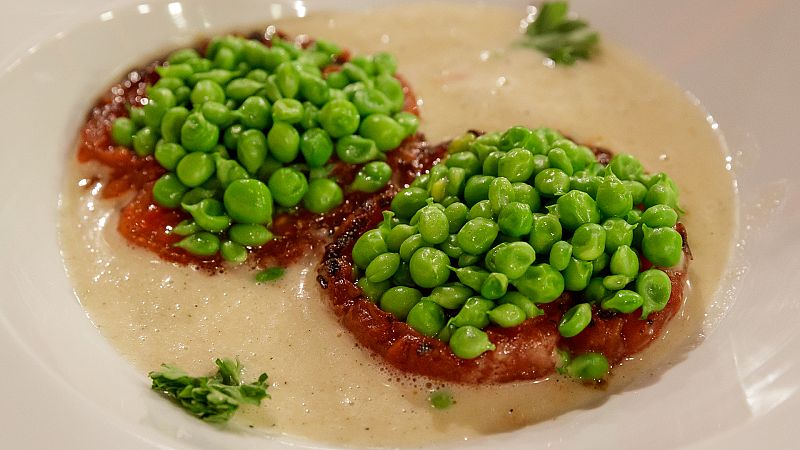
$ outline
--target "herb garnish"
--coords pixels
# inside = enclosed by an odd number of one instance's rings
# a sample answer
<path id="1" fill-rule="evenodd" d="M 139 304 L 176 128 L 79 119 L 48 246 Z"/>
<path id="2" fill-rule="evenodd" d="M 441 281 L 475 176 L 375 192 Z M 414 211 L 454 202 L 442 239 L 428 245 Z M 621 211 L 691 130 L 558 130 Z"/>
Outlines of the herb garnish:
<path id="1" fill-rule="evenodd" d="M 207 422 L 220 423 L 228 421 L 241 404 L 259 405 L 261 400 L 271 396 L 266 392 L 268 375 L 262 372 L 257 381 L 247 384 L 242 384 L 240 377 L 242 367 L 238 360 L 225 359 L 215 360 L 219 372 L 212 377 L 193 377 L 178 367 L 168 364 L 162 364 L 161 371 L 156 371 L 149 373 L 152 383 L 152 389 L 162 392 L 179 404 L 191 414 Z"/>
<path id="2" fill-rule="evenodd" d="M 534 48 L 545 54 L 557 64 L 571 65 L 580 59 L 589 59 L 596 51 L 599 40 L 599 34 L 589 28 L 588 23 L 582 20 L 568 18 L 569 6 L 567 1 L 543 2 L 536 18 L 526 29 L 526 37 L 522 44 L 524 46 Z"/>

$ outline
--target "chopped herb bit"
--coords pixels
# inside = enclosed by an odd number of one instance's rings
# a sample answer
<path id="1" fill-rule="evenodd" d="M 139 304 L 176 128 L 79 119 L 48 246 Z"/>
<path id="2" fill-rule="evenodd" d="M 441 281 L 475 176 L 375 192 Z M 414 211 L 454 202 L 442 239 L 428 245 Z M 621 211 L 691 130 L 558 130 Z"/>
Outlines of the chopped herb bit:
<path id="1" fill-rule="evenodd" d="M 446 409 L 450 407 L 454 402 L 452 395 L 448 392 L 443 390 L 438 390 L 431 393 L 428 398 L 430 403 L 433 408 L 440 410 Z"/>
<path id="2" fill-rule="evenodd" d="M 565 1 L 543 3 L 535 20 L 526 29 L 526 39 L 522 42 L 523 46 L 535 48 L 545 54 L 557 64 L 571 65 L 580 59 L 589 59 L 596 51 L 600 36 L 596 32 L 590 29 L 587 22 L 577 19 L 569 19 L 569 4 Z"/>
<path id="3" fill-rule="evenodd" d="M 222 423 L 228 421 L 241 404 L 259 405 L 261 400 L 271 396 L 266 392 L 268 375 L 263 372 L 256 381 L 248 384 L 242 384 L 240 378 L 242 367 L 239 362 L 227 358 L 215 361 L 218 368 L 218 373 L 211 377 L 193 377 L 178 367 L 168 364 L 162 364 L 160 371 L 149 372 L 149 376 L 152 380 L 152 389 L 162 392 L 175 401 L 191 414 L 205 421 L 215 423 Z"/>
<path id="4" fill-rule="evenodd" d="M 258 273 L 255 278 L 257 282 L 267 282 L 274 281 L 280 279 L 284 275 L 285 271 L 284 267 L 272 267 L 264 270 Z"/>

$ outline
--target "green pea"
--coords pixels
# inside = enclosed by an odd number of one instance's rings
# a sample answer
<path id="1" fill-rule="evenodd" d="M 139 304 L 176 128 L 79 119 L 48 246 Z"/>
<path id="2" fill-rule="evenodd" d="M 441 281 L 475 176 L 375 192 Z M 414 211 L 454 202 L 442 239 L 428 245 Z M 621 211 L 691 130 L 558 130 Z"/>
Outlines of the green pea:
<path id="1" fill-rule="evenodd" d="M 330 158 L 333 153 L 334 147 L 329 135 L 323 130 L 319 128 L 312 128 L 305 131 L 302 136 L 300 142 L 300 149 L 309 167 L 322 167 Z"/>
<path id="2" fill-rule="evenodd" d="M 611 291 L 617 291 L 622 289 L 626 286 L 633 281 L 633 278 L 623 275 L 610 275 L 603 278 L 603 287 Z"/>
<path id="3" fill-rule="evenodd" d="M 572 163 L 564 150 L 560 148 L 553 148 L 547 155 L 548 161 L 551 168 L 560 170 L 568 176 L 570 176 L 574 173 L 574 169 Z"/>
<path id="4" fill-rule="evenodd" d="M 196 187 L 206 182 L 214 173 L 215 169 L 215 165 L 213 157 L 205 153 L 190 153 L 181 159 L 176 166 L 176 174 L 181 183 L 189 187 Z"/>
<path id="5" fill-rule="evenodd" d="M 181 200 L 181 203 L 190 204 L 198 203 L 200 201 L 207 198 L 214 198 L 218 196 L 218 191 L 211 189 L 207 189 L 200 187 L 195 188 L 191 189 L 185 194 Z"/>
<path id="6" fill-rule="evenodd" d="M 298 122 L 299 126 L 306 130 L 319 127 L 319 123 L 317 119 L 319 113 L 319 109 L 310 102 L 303 102 L 303 115 L 300 121 Z"/>
<path id="7" fill-rule="evenodd" d="M 629 212 L 625 218 L 625 221 L 630 224 L 635 226 L 637 224 L 641 221 L 641 215 L 642 215 L 641 211 L 637 209 L 634 209 Z"/>
<path id="8" fill-rule="evenodd" d="M 625 185 L 612 173 L 605 177 L 598 187 L 596 201 L 598 207 L 602 213 L 609 217 L 623 217 L 633 208 L 633 199 L 631 193 Z"/>
<path id="9" fill-rule="evenodd" d="M 664 267 L 672 267 L 679 263 L 681 258 L 683 242 L 681 235 L 674 228 L 662 227 L 652 229 L 643 224 L 642 229 L 643 233 L 642 246 L 642 251 L 645 257 L 652 263 L 657 266 Z"/>
<path id="10" fill-rule="evenodd" d="M 295 98 L 300 88 L 300 73 L 297 67 L 289 61 L 282 63 L 276 68 L 275 73 L 276 76 L 275 81 L 282 95 L 286 98 Z"/>
<path id="11" fill-rule="evenodd" d="M 247 78 L 238 78 L 230 81 L 225 88 L 225 93 L 227 97 L 239 102 L 243 101 L 247 98 L 254 95 L 264 87 L 263 82 L 259 82 L 255 80 Z"/>
<path id="12" fill-rule="evenodd" d="M 439 244 L 447 240 L 449 233 L 449 224 L 444 211 L 430 203 L 421 209 L 418 224 L 419 232 L 426 241 L 432 244 Z"/>
<path id="13" fill-rule="evenodd" d="M 452 234 L 448 236 L 446 241 L 436 246 L 451 258 L 453 259 L 457 259 L 464 254 L 463 250 L 458 246 L 457 238 L 457 234 Z"/>
<path id="14" fill-rule="evenodd" d="M 572 191 L 560 197 L 557 201 L 559 218 L 565 229 L 572 231 L 576 230 L 579 226 L 589 223 L 599 223 L 600 217 L 600 213 L 594 200 L 589 194 L 579 191 Z"/>
<path id="15" fill-rule="evenodd" d="M 168 173 L 161 176 L 154 184 L 152 190 L 153 197 L 156 203 L 167 208 L 175 208 L 180 205 L 181 199 L 188 188 L 180 182 L 177 176 L 172 173 Z"/>
<path id="16" fill-rule="evenodd" d="M 608 165 L 608 167 L 620 180 L 636 180 L 644 171 L 642 164 L 632 155 L 621 153 L 617 153 L 611 160 Z"/>
<path id="17" fill-rule="evenodd" d="M 554 168 L 547 168 L 536 174 L 534 181 L 535 188 L 542 194 L 550 196 L 561 196 L 569 192 L 570 182 L 570 177 L 562 170 Z M 571 191 L 575 193 L 580 191 Z"/>
<path id="18" fill-rule="evenodd" d="M 548 254 L 553 244 L 561 240 L 563 231 L 559 218 L 551 214 L 534 214 L 532 227 L 529 242 L 537 254 Z"/>
<path id="19" fill-rule="evenodd" d="M 111 135 L 114 142 L 118 145 L 129 147 L 132 145 L 133 137 L 136 130 L 136 126 L 130 118 L 124 117 L 119 117 L 112 122 Z"/>
<path id="20" fill-rule="evenodd" d="M 281 122 L 291 124 L 296 124 L 302 120 L 304 113 L 304 109 L 302 103 L 297 100 L 284 98 L 276 101 L 272 106 L 272 118 L 275 123 Z"/>
<path id="21" fill-rule="evenodd" d="M 521 309 L 524 313 L 526 318 L 532 318 L 540 316 L 545 313 L 533 303 L 529 298 L 517 291 L 509 291 L 497 301 L 501 304 L 512 304 Z"/>
<path id="22" fill-rule="evenodd" d="M 399 254 L 395 253 L 384 253 L 374 258 L 367 267 L 365 272 L 367 279 L 371 282 L 376 283 L 388 280 L 393 276 L 399 267 L 401 262 Z"/>
<path id="23" fill-rule="evenodd" d="M 275 159 L 284 163 L 289 163 L 293 161 L 299 153 L 300 145 L 300 137 L 298 131 L 290 124 L 283 122 L 275 122 L 267 135 L 267 142 L 270 152 Z"/>
<path id="24" fill-rule="evenodd" d="M 514 237 L 521 237 L 529 234 L 533 226 L 533 215 L 528 204 L 517 202 L 511 202 L 501 210 L 498 219 L 498 225 L 501 232 L 506 235 Z"/>
<path id="25" fill-rule="evenodd" d="M 469 214 L 467 217 L 468 221 L 477 217 L 482 217 L 486 219 L 494 220 L 494 213 L 492 210 L 492 203 L 488 200 L 482 200 L 473 205 L 469 210 Z"/>
<path id="26" fill-rule="evenodd" d="M 374 161 L 367 164 L 358 172 L 354 181 L 350 186 L 350 190 L 372 193 L 377 192 L 387 185 L 392 175 L 392 169 L 388 164 L 382 161 Z"/>
<path id="27" fill-rule="evenodd" d="M 241 245 L 231 241 L 223 241 L 220 246 L 219 252 L 224 260 L 230 262 L 237 264 L 243 263 L 247 260 L 248 254 L 247 249 Z"/>
<path id="28" fill-rule="evenodd" d="M 310 182 L 307 193 L 303 198 L 303 203 L 305 208 L 310 211 L 319 214 L 327 212 L 343 203 L 344 197 L 342 190 L 336 182 L 330 179 L 316 179 Z"/>
<path id="29" fill-rule="evenodd" d="M 374 114 L 379 114 L 386 115 L 390 113 L 392 109 L 392 104 L 388 97 L 382 92 L 380 90 L 373 88 L 366 88 L 356 91 L 353 95 L 353 103 L 356 107 L 360 115 L 365 116 L 365 117 Z"/>
<path id="30" fill-rule="evenodd" d="M 506 294 L 508 285 L 508 278 L 504 273 L 492 272 L 487 277 L 483 284 L 482 284 L 480 292 L 482 297 L 491 300 L 499 299 Z"/>
<path id="31" fill-rule="evenodd" d="M 396 113 L 392 116 L 395 121 L 403 127 L 405 137 L 413 135 L 416 133 L 419 126 L 419 117 L 411 112 L 401 111 Z"/>
<path id="32" fill-rule="evenodd" d="M 678 209 L 678 194 L 676 189 L 667 181 L 659 181 L 649 188 L 644 200 L 644 205 L 649 208 L 656 205 L 661 204 L 668 205 L 674 209 Z"/>
<path id="33" fill-rule="evenodd" d="M 571 377 L 581 380 L 600 380 L 609 372 L 609 365 L 607 359 L 601 353 L 585 353 L 572 359 L 565 369 L 566 373 Z"/>
<path id="34" fill-rule="evenodd" d="M 498 306 L 488 312 L 488 314 L 490 321 L 504 328 L 508 328 L 520 325 L 527 317 L 525 311 L 521 308 L 511 303 L 506 303 Z"/>
<path id="35" fill-rule="evenodd" d="M 516 148 L 511 150 L 503 156 L 498 163 L 498 176 L 507 178 L 510 182 L 522 182 L 528 180 L 533 174 L 534 165 L 533 164 L 533 154 L 528 150 L 520 148 Z"/>
<path id="36" fill-rule="evenodd" d="M 200 107 L 204 103 L 208 101 L 214 101 L 220 103 L 225 103 L 225 93 L 222 87 L 216 82 L 209 79 L 205 79 L 197 82 L 192 90 L 190 97 L 192 104 L 196 107 Z"/>
<path id="37" fill-rule="evenodd" d="M 237 111 L 240 119 L 241 124 L 243 127 L 261 130 L 268 127 L 272 123 L 271 108 L 267 100 L 259 96 L 252 96 L 245 99 Z"/>
<path id="38" fill-rule="evenodd" d="M 646 319 L 651 313 L 663 310 L 666 306 L 670 298 L 672 285 L 671 281 L 668 275 L 662 271 L 657 269 L 650 269 L 639 274 L 636 283 L 636 291 L 643 299 L 641 319 Z"/>
<path id="39" fill-rule="evenodd" d="M 176 143 L 180 142 L 182 128 L 190 113 L 185 107 L 177 106 L 166 111 L 163 116 L 161 121 L 160 128 L 161 135 L 165 142 L 172 143 Z"/>
<path id="40" fill-rule="evenodd" d="M 379 52 L 374 55 L 373 59 L 376 72 L 380 74 L 394 75 L 396 71 L 397 67 L 397 63 L 394 56 L 392 54 L 385 52 Z"/>
<path id="41" fill-rule="evenodd" d="M 219 128 L 215 125 L 207 121 L 201 113 L 197 112 L 189 114 L 181 128 L 181 144 L 188 152 L 207 152 L 213 149 L 217 145 L 219 138 Z"/>
<path id="42" fill-rule="evenodd" d="M 440 250 L 430 247 L 422 247 L 413 253 L 409 262 L 410 273 L 412 278 L 417 285 L 424 288 L 432 288 L 444 284 L 447 280 L 449 276 L 449 265 L 450 261 L 447 255 Z"/>
<path id="43" fill-rule="evenodd" d="M 524 242 L 518 241 L 505 244 L 498 245 L 487 254 L 487 261 L 491 256 L 492 264 L 492 269 L 507 276 L 507 278 L 513 280 L 523 276 L 528 268 L 535 260 L 536 255 L 534 249 L 528 244 Z"/>
<path id="44" fill-rule="evenodd" d="M 609 218 L 603 224 L 603 228 L 606 230 L 605 253 L 613 254 L 621 246 L 631 246 L 633 239 L 633 231 L 636 227 L 622 219 L 616 218 Z"/>
<path id="45" fill-rule="evenodd" d="M 455 327 L 472 326 L 479 328 L 485 328 L 489 323 L 489 319 L 488 312 L 495 307 L 495 303 L 490 300 L 477 296 L 468 298 L 456 315 L 452 318 L 451 322 Z"/>
<path id="46" fill-rule="evenodd" d="M 495 346 L 490 341 L 487 334 L 476 327 L 470 326 L 463 326 L 455 330 L 449 340 L 449 345 L 454 354 L 458 357 L 464 359 L 472 359 L 476 358 L 485 352 L 490 350 L 494 350 Z"/>
<path id="47" fill-rule="evenodd" d="M 467 174 L 465 169 L 458 167 L 450 167 L 447 175 L 446 194 L 455 198 L 456 199 L 463 195 Z"/>
<path id="48" fill-rule="evenodd" d="M 642 215 L 641 222 L 651 228 L 666 227 L 671 228 L 675 226 L 678 219 L 678 215 L 673 208 L 665 204 L 660 204 L 649 207 Z"/>
<path id="49" fill-rule="evenodd" d="M 500 151 L 493 151 L 483 160 L 482 165 L 482 172 L 484 175 L 497 176 L 499 171 L 499 164 L 500 160 L 505 156 L 505 153 Z"/>
<path id="50" fill-rule="evenodd" d="M 153 153 L 156 146 L 157 136 L 155 132 L 152 128 L 145 126 L 137 131 L 132 138 L 132 145 L 135 152 L 139 157 L 144 157 Z"/>
<path id="51" fill-rule="evenodd" d="M 612 274 L 623 275 L 631 278 L 635 278 L 639 271 L 639 258 L 635 251 L 626 245 L 620 245 L 610 258 L 610 270 Z"/>
<path id="52" fill-rule="evenodd" d="M 561 273 L 557 271 L 547 264 L 540 264 L 528 267 L 524 275 L 511 281 L 511 284 L 524 295 L 531 299 L 534 303 L 547 303 L 551 302 L 560 296 L 564 290 L 564 279 Z"/>
<path id="53" fill-rule="evenodd" d="M 445 165 L 450 168 L 462 168 L 465 172 L 465 179 L 469 179 L 471 177 L 480 173 L 481 171 L 481 165 L 480 161 L 476 155 L 467 151 L 463 151 L 458 153 L 452 154 L 445 160 Z"/>
<path id="54" fill-rule="evenodd" d="M 180 248 L 181 248 L 192 254 L 199 256 L 212 256 L 218 252 L 220 244 L 219 238 L 215 235 L 204 231 L 202 231 L 186 237 L 173 245 Z"/>
<path id="55" fill-rule="evenodd" d="M 583 298 L 587 301 L 591 303 L 595 303 L 600 301 L 608 297 L 610 293 L 608 289 L 607 290 L 603 284 L 603 278 L 599 277 L 593 277 L 589 282 L 583 293 Z"/>
<path id="56" fill-rule="evenodd" d="M 514 190 L 509 180 L 502 177 L 497 177 L 491 182 L 488 193 L 490 203 L 494 214 L 498 214 L 513 200 Z"/>
<path id="57" fill-rule="evenodd" d="M 384 237 L 378 229 L 373 229 L 366 232 L 358 239 L 354 245 L 351 253 L 356 266 L 362 269 L 366 269 L 370 262 L 379 255 L 387 252 L 388 250 Z"/>
<path id="58" fill-rule="evenodd" d="M 523 147 L 523 145 L 532 133 L 530 129 L 520 126 L 513 126 L 502 133 L 498 142 L 498 147 L 503 150 L 506 151 L 516 148 Z"/>
<path id="59" fill-rule="evenodd" d="M 196 203 L 190 204 L 183 203 L 182 208 L 192 215 L 195 223 L 201 228 L 209 232 L 218 233 L 227 229 L 231 223 L 231 219 L 224 212 L 223 205 L 217 200 L 212 198 L 208 198 Z"/>
<path id="60" fill-rule="evenodd" d="M 399 251 L 402 260 L 409 261 L 413 255 L 418 249 L 429 246 L 429 244 L 424 240 L 420 234 L 414 234 L 406 239 L 401 245 Z"/>
<path id="61" fill-rule="evenodd" d="M 192 48 L 184 48 L 176 51 L 170 54 L 167 61 L 171 64 L 178 64 L 186 62 L 195 59 L 200 59 L 200 56 L 196 50 Z"/>
<path id="62" fill-rule="evenodd" d="M 264 226 L 260 224 L 233 224 L 228 230 L 228 237 L 234 242 L 244 246 L 257 247 L 265 244 L 273 239 L 273 234 Z"/>
<path id="63" fill-rule="evenodd" d="M 399 320 L 406 320 L 409 312 L 422 298 L 422 293 L 418 290 L 413 288 L 402 286 L 396 286 L 389 289 L 380 296 L 379 307 L 383 310 L 393 315 Z"/>
<path id="64" fill-rule="evenodd" d="M 224 206 L 231 218 L 238 223 L 263 224 L 271 221 L 272 213 L 272 197 L 269 188 L 262 181 L 251 179 L 240 179 L 232 182 L 225 190 L 223 197 Z"/>
<path id="65" fill-rule="evenodd" d="M 226 148 L 230 150 L 235 150 L 238 144 L 238 140 L 245 128 L 240 124 L 235 124 L 224 130 L 223 136 L 223 143 Z"/>
<path id="66" fill-rule="evenodd" d="M 489 275 L 489 272 L 477 266 L 468 266 L 454 270 L 458 279 L 463 285 L 467 286 L 478 293 Z"/>
<path id="67" fill-rule="evenodd" d="M 284 167 L 275 171 L 269 178 L 268 186 L 276 203 L 288 208 L 296 206 L 301 201 L 308 190 L 308 183 L 306 177 L 298 170 L 288 167 Z"/>
<path id="68" fill-rule="evenodd" d="M 411 182 L 410 187 L 414 187 L 422 189 L 427 190 L 430 178 L 430 174 L 426 173 L 418 176 Z"/>
<path id="69" fill-rule="evenodd" d="M 601 303 L 601 307 L 606 310 L 612 310 L 624 313 L 631 313 L 643 305 L 643 297 L 636 292 L 624 289 L 615 292 L 611 297 L 604 299 Z"/>
<path id="70" fill-rule="evenodd" d="M 336 99 L 330 101 L 323 106 L 319 113 L 318 119 L 323 128 L 331 137 L 338 138 L 353 134 L 357 131 L 360 121 L 360 116 L 356 107 L 347 100 Z"/>
<path id="71" fill-rule="evenodd" d="M 307 75 L 309 74 L 300 74 L 300 85 L 299 89 L 300 95 L 316 106 L 322 106 L 330 99 L 330 90 L 325 80 L 318 77 Z"/>
<path id="72" fill-rule="evenodd" d="M 571 178 L 570 185 L 570 189 L 585 192 L 591 196 L 595 197 L 602 178 L 591 175 L 586 175 L 585 172 L 580 172 Z"/>
<path id="73" fill-rule="evenodd" d="M 391 103 L 391 112 L 397 112 L 403 110 L 405 99 L 404 89 L 400 81 L 394 77 L 387 74 L 380 74 L 374 80 L 375 89 L 376 88 L 385 94 Z"/>
<path id="74" fill-rule="evenodd" d="M 448 232 L 452 234 L 457 233 L 466 222 L 468 220 L 469 210 L 466 205 L 460 202 L 454 202 L 446 207 L 444 211 L 448 221 Z"/>
<path id="75" fill-rule="evenodd" d="M 565 290 L 573 291 L 577 292 L 585 289 L 589 284 L 593 271 L 593 266 L 592 262 L 582 261 L 575 258 L 570 258 L 566 268 L 562 273 L 565 285 Z"/>
<path id="76" fill-rule="evenodd" d="M 410 187 L 399 192 L 394 198 L 391 203 L 391 209 L 400 219 L 409 219 L 419 210 L 427 204 L 428 193 L 424 190 L 420 188 Z"/>
<path id="77" fill-rule="evenodd" d="M 558 326 L 559 333 L 564 337 L 568 338 L 576 336 L 588 326 L 592 318 L 591 306 L 587 303 L 580 303 L 570 308 L 562 317 Z"/>
<path id="78" fill-rule="evenodd" d="M 361 289 L 363 293 L 371 302 L 376 303 L 379 301 L 381 297 L 392 285 L 391 281 L 387 280 L 381 282 L 375 283 L 370 282 L 366 277 L 362 277 L 357 280 L 356 284 Z"/>
<path id="79" fill-rule="evenodd" d="M 161 166 L 169 170 L 174 171 L 179 161 L 186 155 L 186 151 L 178 144 L 175 143 L 159 142 L 155 148 L 154 156 Z"/>
<path id="80" fill-rule="evenodd" d="M 467 300 L 474 295 L 474 291 L 470 288 L 460 283 L 451 283 L 435 287 L 431 292 L 427 299 L 447 309 L 456 309 L 462 307 Z"/>
<path id="81" fill-rule="evenodd" d="M 237 161 L 218 157 L 215 162 L 216 164 L 216 175 L 223 189 L 228 187 L 230 183 L 236 180 L 250 178 L 247 172 Z"/>
<path id="82" fill-rule="evenodd" d="M 489 249 L 499 233 L 499 226 L 494 222 L 486 218 L 478 217 L 468 221 L 457 234 L 459 246 L 467 253 L 475 255 L 479 255 L 485 252 Z"/>
<path id="83" fill-rule="evenodd" d="M 572 255 L 572 246 L 569 242 L 563 241 L 559 241 L 554 243 L 550 250 L 549 259 L 549 263 L 555 270 L 564 271 L 570 262 Z"/>
<path id="84" fill-rule="evenodd" d="M 242 132 L 238 139 L 237 146 L 237 153 L 238 159 L 242 166 L 251 174 L 255 174 L 264 162 L 268 152 L 267 147 L 267 139 L 261 131 L 256 129 L 249 129 Z"/>
<path id="85" fill-rule="evenodd" d="M 389 232 L 385 239 L 388 250 L 392 252 L 398 252 L 403 242 L 408 238 L 417 233 L 417 227 L 405 224 L 397 224 Z"/>
<path id="86" fill-rule="evenodd" d="M 467 180 L 464 191 L 464 203 L 470 207 L 479 201 L 489 199 L 489 189 L 495 177 L 483 175 L 476 175 Z"/>
<path id="87" fill-rule="evenodd" d="M 578 259 L 585 261 L 591 261 L 599 257 L 605 251 L 605 238 L 606 240 L 605 229 L 601 226 L 594 223 L 585 223 L 576 229 L 571 241 L 573 248 L 573 256 Z"/>
<path id="88" fill-rule="evenodd" d="M 445 316 L 442 307 L 434 302 L 423 299 L 412 307 L 407 316 L 406 323 L 420 333 L 426 336 L 432 337 L 436 336 L 445 324 Z"/>
<path id="89" fill-rule="evenodd" d="M 538 193 L 533 186 L 522 182 L 519 182 L 511 184 L 514 192 L 512 201 L 527 204 L 531 212 L 537 211 L 541 205 L 541 201 Z"/>
<path id="90" fill-rule="evenodd" d="M 336 143 L 336 151 L 338 158 L 349 164 L 362 164 L 379 158 L 381 155 L 374 141 L 357 135 L 351 135 L 340 138 Z"/>
<path id="91" fill-rule="evenodd" d="M 170 234 L 173 234 L 181 236 L 187 236 L 196 232 L 200 231 L 200 227 L 192 221 L 187 219 L 180 222 L 167 232 Z"/>
<path id="92" fill-rule="evenodd" d="M 332 89 L 342 89 L 349 84 L 349 80 L 343 72 L 339 71 L 327 73 L 326 84 Z"/>
<path id="93" fill-rule="evenodd" d="M 632 205 L 638 205 L 643 203 L 645 197 L 647 192 L 647 188 L 641 183 L 636 181 L 630 180 L 623 180 L 623 183 L 630 193 L 632 198 Z"/>

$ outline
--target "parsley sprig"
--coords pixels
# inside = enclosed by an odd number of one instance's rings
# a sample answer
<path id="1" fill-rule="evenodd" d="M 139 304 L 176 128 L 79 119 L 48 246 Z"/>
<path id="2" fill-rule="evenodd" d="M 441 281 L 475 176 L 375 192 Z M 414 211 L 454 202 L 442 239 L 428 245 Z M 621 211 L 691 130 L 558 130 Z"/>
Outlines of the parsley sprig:
<path id="1" fill-rule="evenodd" d="M 271 397 L 266 391 L 268 375 L 262 372 L 257 381 L 247 384 L 242 383 L 240 377 L 242 367 L 238 360 L 224 359 L 215 360 L 218 371 L 213 377 L 193 377 L 178 367 L 163 363 L 160 371 L 149 372 L 149 376 L 152 380 L 152 389 L 162 392 L 179 404 L 191 414 L 207 422 L 220 423 L 228 421 L 241 404 L 259 405 L 262 399 Z"/>
<path id="2" fill-rule="evenodd" d="M 599 39 L 599 34 L 590 29 L 588 23 L 582 20 L 569 18 L 569 5 L 567 1 L 543 2 L 536 18 L 526 29 L 526 37 L 522 45 L 534 48 L 545 54 L 557 64 L 571 65 L 580 59 L 588 59 L 596 52 Z"/>

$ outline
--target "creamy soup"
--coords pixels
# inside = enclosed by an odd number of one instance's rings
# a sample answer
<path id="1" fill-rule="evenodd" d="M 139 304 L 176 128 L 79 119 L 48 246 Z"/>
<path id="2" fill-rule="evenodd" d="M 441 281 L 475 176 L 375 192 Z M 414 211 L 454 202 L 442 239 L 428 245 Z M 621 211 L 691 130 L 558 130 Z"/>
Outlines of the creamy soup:
<path id="1" fill-rule="evenodd" d="M 63 197 L 61 236 L 65 260 L 77 296 L 98 328 L 144 374 L 165 362 L 176 364 L 195 374 L 211 374 L 215 357 L 238 356 L 247 370 L 244 379 L 254 378 L 264 370 L 270 375 L 272 399 L 257 407 L 245 407 L 233 421 L 240 426 L 254 425 L 266 434 L 283 434 L 332 443 L 403 446 L 468 438 L 529 426 L 576 408 L 600 407 L 607 397 L 655 376 L 683 356 L 700 337 L 704 314 L 715 292 L 729 252 L 735 227 L 733 179 L 725 169 L 725 151 L 705 117 L 682 90 L 615 45 L 604 42 L 597 58 L 568 68 L 548 67 L 539 53 L 515 46 L 523 11 L 484 5 L 458 6 L 418 4 L 363 13 L 324 13 L 275 23 L 283 32 L 327 38 L 356 53 L 391 52 L 398 57 L 400 73 L 411 83 L 420 100 L 423 131 L 431 143 L 452 137 L 469 129 L 502 130 L 514 125 L 555 127 L 577 141 L 637 155 L 649 171 L 667 171 L 682 189 L 683 218 L 694 256 L 686 305 L 659 341 L 641 355 L 613 369 L 606 389 L 591 388 L 557 377 L 537 383 L 515 383 L 499 386 L 466 387 L 403 377 L 361 348 L 332 314 L 315 279 L 320 249 L 289 269 L 283 278 L 272 284 L 255 284 L 251 269 L 240 267 L 215 276 L 162 261 L 150 251 L 130 246 L 116 231 L 119 208 L 129 199 L 101 200 L 97 185 L 81 186 L 99 168 L 89 165 L 68 167 Z M 446 389 L 457 402 L 446 410 L 434 410 L 427 399 L 431 390 Z"/>

